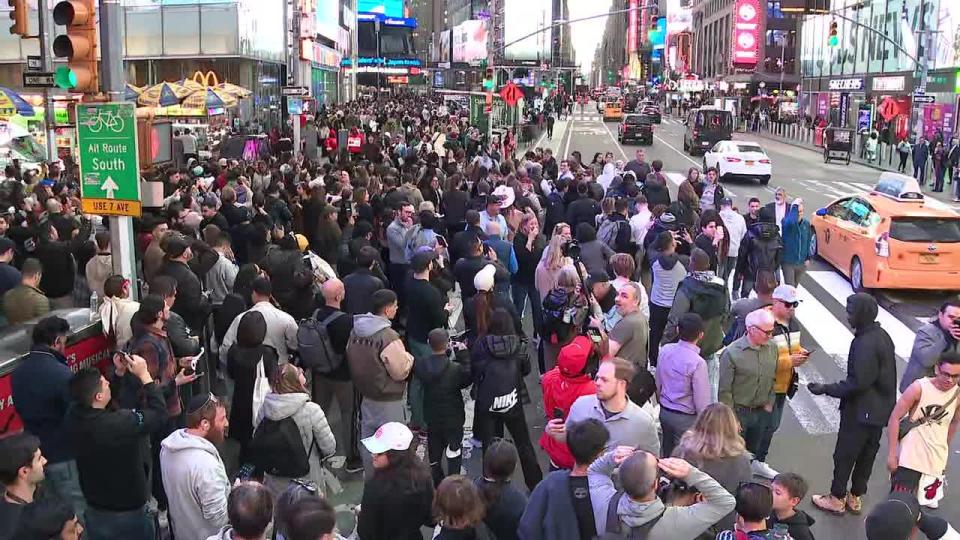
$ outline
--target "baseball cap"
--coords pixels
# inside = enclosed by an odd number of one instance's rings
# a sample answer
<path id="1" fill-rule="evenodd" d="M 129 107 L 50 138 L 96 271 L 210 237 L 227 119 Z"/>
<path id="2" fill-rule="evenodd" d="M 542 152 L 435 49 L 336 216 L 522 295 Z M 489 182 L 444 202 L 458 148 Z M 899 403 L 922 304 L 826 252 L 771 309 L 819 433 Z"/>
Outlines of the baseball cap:
<path id="1" fill-rule="evenodd" d="M 432 250 L 421 251 L 417 250 L 412 256 L 410 264 L 411 270 L 415 273 L 419 273 L 425 271 L 428 267 L 430 263 L 436 259 L 436 252 Z"/>
<path id="2" fill-rule="evenodd" d="M 729 197 L 725 197 L 721 199 L 719 203 L 721 207 L 732 206 L 733 202 L 731 198 Z"/>
<path id="3" fill-rule="evenodd" d="M 772 295 L 772 299 L 780 300 L 787 303 L 800 302 L 800 299 L 796 288 L 790 285 L 783 284 L 776 287 Z"/>
<path id="4" fill-rule="evenodd" d="M 593 349 L 593 345 L 589 337 L 581 335 L 574 338 L 574 340 L 560 349 L 557 359 L 557 367 L 561 374 L 566 377 L 575 377 L 583 374 L 589 356 Z"/>
<path id="5" fill-rule="evenodd" d="M 218 161 L 218 165 L 221 167 L 226 167 L 228 164 L 228 162 L 226 158 L 220 158 Z"/>
<path id="6" fill-rule="evenodd" d="M 165 252 L 168 257 L 173 258 L 180 257 L 186 251 L 189 246 L 189 244 L 186 239 L 179 235 L 175 235 L 167 240 Z"/>
<path id="7" fill-rule="evenodd" d="M 15 245 L 13 241 L 9 239 L 4 237 L 0 237 L 0 254 L 5 253 L 15 247 Z"/>
<path id="8" fill-rule="evenodd" d="M 304 235 L 300 234 L 295 234 L 294 236 L 297 242 L 298 248 L 301 252 L 306 251 L 309 245 L 309 241 Z"/>
<path id="9" fill-rule="evenodd" d="M 39 185 L 45 187 L 51 187 L 55 186 L 55 181 L 51 179 L 47 178 L 45 178 L 39 182 Z"/>
<path id="10" fill-rule="evenodd" d="M 391 450 L 396 450 L 400 451 L 409 449 L 411 443 L 413 439 L 413 434 L 407 426 L 398 422 L 390 422 L 380 426 L 372 436 L 361 440 L 365 448 L 372 454 L 381 454 Z"/>
<path id="11" fill-rule="evenodd" d="M 876 505 L 865 520 L 865 529 L 867 540 L 908 540 L 920 516 L 920 509 L 916 494 L 898 491 L 894 491 L 889 494 L 886 501 Z"/>
<path id="12" fill-rule="evenodd" d="M 492 264 L 488 264 L 481 269 L 474 277 L 474 287 L 479 291 L 492 291 L 495 281 L 496 268 Z"/>
<path id="13" fill-rule="evenodd" d="M 671 212 L 665 212 L 660 215 L 659 220 L 662 224 L 668 225 L 672 224 L 676 222 L 676 218 Z"/>
<path id="14" fill-rule="evenodd" d="M 600 283 L 605 283 L 610 281 L 610 278 L 607 272 L 603 270 L 599 270 L 589 274 L 586 281 L 586 285 L 589 287 L 595 284 Z"/>

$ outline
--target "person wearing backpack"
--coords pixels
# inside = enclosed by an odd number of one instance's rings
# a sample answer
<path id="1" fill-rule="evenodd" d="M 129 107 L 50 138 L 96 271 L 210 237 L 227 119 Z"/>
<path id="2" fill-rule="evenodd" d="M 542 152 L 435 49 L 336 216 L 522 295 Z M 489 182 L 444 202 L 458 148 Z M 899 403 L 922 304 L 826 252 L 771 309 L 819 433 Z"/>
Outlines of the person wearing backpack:
<path id="1" fill-rule="evenodd" d="M 626 198 L 617 198 L 614 203 L 614 208 L 612 212 L 601 221 L 597 234 L 597 239 L 606 245 L 616 253 L 633 254 L 632 241 L 633 232 L 627 215 L 629 202 Z"/>
<path id="2" fill-rule="evenodd" d="M 312 371 L 312 398 L 324 411 L 329 411 L 335 398 L 340 415 L 337 435 L 338 448 L 346 458 L 344 470 L 352 474 L 363 470 L 358 448 L 356 406 L 360 398 L 355 389 L 344 353 L 354 324 L 353 318 L 345 313 L 342 306 L 345 295 L 345 284 L 337 278 L 332 278 L 322 283 L 321 292 L 324 302 L 311 317 L 311 322 L 316 325 L 316 338 L 310 340 L 311 345 L 298 338 L 301 366 Z"/>
<path id="3" fill-rule="evenodd" d="M 753 482 L 747 482 L 740 485 L 736 491 L 736 528 L 723 531 L 716 535 L 716 540 L 773 540 L 778 538 L 778 532 L 787 533 L 787 525 L 781 524 L 777 530 L 771 530 L 767 528 L 767 517 L 771 514 L 773 505 L 773 496 L 771 488 L 764 484 Z"/>
<path id="4" fill-rule="evenodd" d="M 747 233 L 740 245 L 740 251 L 737 258 L 737 273 L 743 276 L 743 281 L 740 292 L 740 298 L 747 298 L 754 286 L 757 272 L 761 270 L 768 270 L 776 273 L 780 268 L 783 249 L 783 245 L 779 228 L 775 220 L 774 209 L 765 207 L 760 212 L 758 222 L 748 226 Z"/>
<path id="5" fill-rule="evenodd" d="M 242 315 L 238 328 L 238 340 L 227 353 L 227 375 L 235 382 L 230 409 L 230 422 L 233 427 L 228 436 L 240 444 L 240 464 L 248 462 L 247 448 L 254 429 L 253 406 L 253 396 L 258 373 L 258 364 L 263 363 L 263 373 L 268 380 L 276 374 L 278 366 L 277 351 L 264 343 L 266 332 L 266 323 L 261 312 L 250 311 Z"/>
<path id="6" fill-rule="evenodd" d="M 590 497 L 593 506 L 599 538 L 605 540 L 623 538 L 634 540 L 693 540 L 735 508 L 736 500 L 715 480 L 681 458 L 658 458 L 648 452 L 628 447 L 618 447 L 594 461 L 589 467 Z M 703 500 L 693 505 L 666 507 L 657 495 L 660 473 L 671 478 L 681 480 L 701 493 Z M 611 476 L 618 466 L 622 490 L 617 490 Z"/>
<path id="7" fill-rule="evenodd" d="M 291 364 L 285 364 L 270 381 L 271 392 L 266 395 L 256 422 L 256 427 L 249 446 L 254 466 L 264 471 L 264 484 L 276 498 L 283 493 L 292 480 L 309 481 L 323 489 L 324 483 L 321 460 L 334 454 L 336 450 L 336 441 L 322 408 L 311 400 L 306 385 L 306 379 L 302 369 Z"/>
<path id="8" fill-rule="evenodd" d="M 580 248 L 580 259 L 585 267 L 587 274 L 592 274 L 597 272 L 606 270 L 609 260 L 615 253 L 606 243 L 602 242 L 598 239 L 596 229 L 588 223 L 580 223 L 576 228 L 576 238 Z"/>

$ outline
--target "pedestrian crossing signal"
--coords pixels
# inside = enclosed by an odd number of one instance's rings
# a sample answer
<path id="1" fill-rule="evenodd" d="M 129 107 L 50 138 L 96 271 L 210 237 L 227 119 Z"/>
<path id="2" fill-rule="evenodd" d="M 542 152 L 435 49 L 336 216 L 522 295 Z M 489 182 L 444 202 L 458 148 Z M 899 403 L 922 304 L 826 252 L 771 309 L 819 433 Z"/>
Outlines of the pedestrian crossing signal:
<path id="1" fill-rule="evenodd" d="M 832 47 L 836 47 L 839 45 L 838 30 L 838 25 L 836 21 L 831 21 L 829 28 L 828 41 L 828 46 Z"/>

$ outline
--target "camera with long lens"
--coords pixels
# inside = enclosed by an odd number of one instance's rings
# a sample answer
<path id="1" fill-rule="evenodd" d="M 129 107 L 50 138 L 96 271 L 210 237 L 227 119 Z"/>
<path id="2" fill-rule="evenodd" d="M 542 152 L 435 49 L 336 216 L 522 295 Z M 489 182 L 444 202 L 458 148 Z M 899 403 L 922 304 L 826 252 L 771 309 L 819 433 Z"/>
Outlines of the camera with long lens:
<path id="1" fill-rule="evenodd" d="M 580 256 L 581 250 L 578 240 L 572 239 L 564 243 L 561 247 L 562 256 L 571 258 L 575 262 L 580 261 Z"/>

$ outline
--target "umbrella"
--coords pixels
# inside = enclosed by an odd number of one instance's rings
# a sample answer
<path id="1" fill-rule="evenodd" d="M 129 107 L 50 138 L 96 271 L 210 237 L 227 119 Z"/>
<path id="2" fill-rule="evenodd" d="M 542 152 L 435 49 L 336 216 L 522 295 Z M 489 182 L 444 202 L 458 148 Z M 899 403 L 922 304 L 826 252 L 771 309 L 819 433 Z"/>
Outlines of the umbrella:
<path id="1" fill-rule="evenodd" d="M 124 98 L 125 101 L 132 101 L 136 100 L 139 95 L 143 92 L 144 88 L 133 85 L 128 83 L 125 85 Z"/>
<path id="2" fill-rule="evenodd" d="M 236 97 L 224 91 L 213 88 L 207 88 L 191 94 L 184 99 L 182 105 L 186 108 L 202 109 L 217 108 L 231 108 L 237 106 L 238 102 Z"/>
<path id="3" fill-rule="evenodd" d="M 225 82 L 216 86 L 217 89 L 230 94 L 240 99 L 248 98 L 252 93 L 250 90 L 235 84 Z"/>
<path id="4" fill-rule="evenodd" d="M 191 92 L 194 92 L 205 89 L 204 85 L 201 84 L 192 79 L 184 78 L 175 83 L 184 87 Z"/>
<path id="5" fill-rule="evenodd" d="M 177 104 L 184 98 L 190 95 L 191 91 L 182 85 L 172 82 L 164 82 L 148 88 L 142 91 L 137 100 L 140 105 L 157 107 L 158 106 L 168 106 Z"/>
<path id="6" fill-rule="evenodd" d="M 28 103 L 18 94 L 10 89 L 5 87 L 0 87 L 0 115 L 7 116 L 18 114 L 25 116 L 33 116 L 35 112 L 32 106 Z"/>

